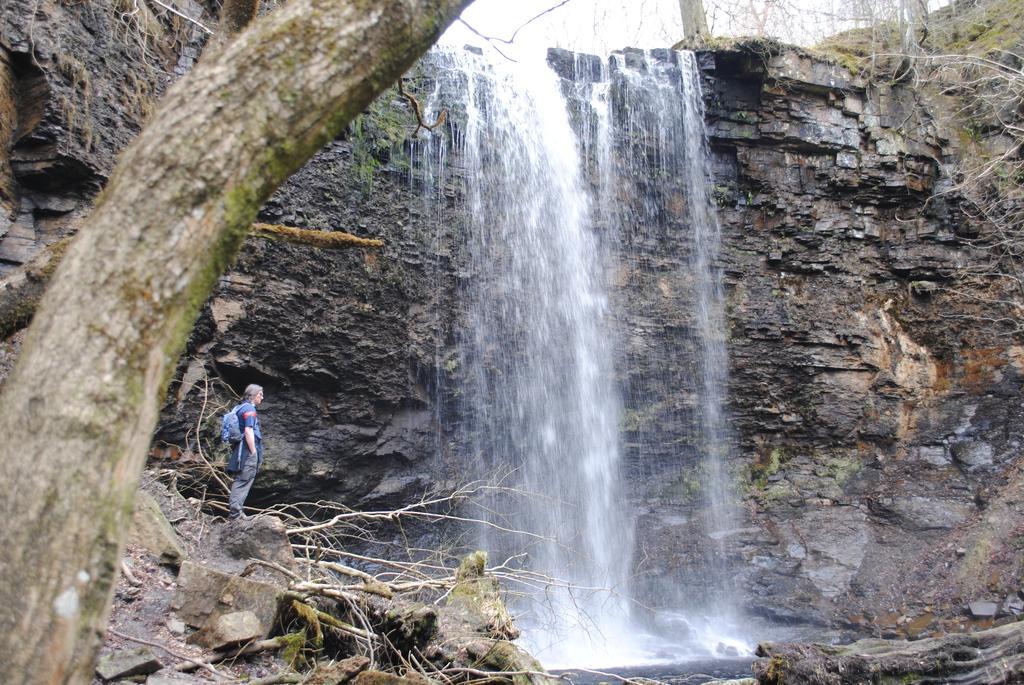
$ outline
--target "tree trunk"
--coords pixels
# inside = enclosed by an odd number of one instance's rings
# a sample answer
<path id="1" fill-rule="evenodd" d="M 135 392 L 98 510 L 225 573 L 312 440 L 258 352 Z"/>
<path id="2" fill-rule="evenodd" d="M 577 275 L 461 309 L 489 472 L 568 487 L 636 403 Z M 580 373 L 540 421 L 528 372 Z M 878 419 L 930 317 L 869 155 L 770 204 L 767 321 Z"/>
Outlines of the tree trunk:
<path id="1" fill-rule="evenodd" d="M 122 157 L 85 228 L 72 241 L 27 332 L 21 355 L 0 396 L 0 498 L 4 507 L 0 533 L 0 681 L 14 683 L 87 683 L 105 622 L 138 479 L 170 374 L 198 311 L 219 276 L 233 258 L 258 210 L 273 190 L 413 63 L 471 0 L 292 0 L 208 57 L 168 92 L 158 112 Z"/>
<path id="2" fill-rule="evenodd" d="M 707 38 L 709 33 L 704 8 L 701 0 L 679 0 L 680 9 L 684 32 L 684 38 L 689 41 L 694 41 L 702 44 Z"/>
<path id="3" fill-rule="evenodd" d="M 758 648 L 758 656 L 766 657 L 754 663 L 755 680 L 761 685 L 859 685 L 863 683 L 954 683 L 975 685 L 1024 682 L 1024 623 L 1019 622 L 974 633 L 959 633 L 914 641 L 878 640 L 864 640 L 841 646 L 762 643 Z"/>
<path id="4" fill-rule="evenodd" d="M 899 13 L 902 49 L 904 54 L 908 56 L 919 55 L 922 50 L 921 46 L 927 36 L 927 7 L 926 0 L 899 0 Z"/>

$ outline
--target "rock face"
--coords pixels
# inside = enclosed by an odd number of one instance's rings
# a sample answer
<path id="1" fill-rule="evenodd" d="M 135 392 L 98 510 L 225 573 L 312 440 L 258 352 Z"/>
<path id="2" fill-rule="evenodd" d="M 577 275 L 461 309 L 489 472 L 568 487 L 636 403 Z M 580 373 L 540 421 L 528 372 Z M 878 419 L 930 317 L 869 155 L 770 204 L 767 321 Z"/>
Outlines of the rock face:
<path id="1" fill-rule="evenodd" d="M 86 4 L 41 4 L 24 0 L 7 0 L 0 21 L 0 158 L 0 275 L 4 275 L 33 257 L 41 247 L 55 241 L 77 228 L 112 168 L 117 155 L 139 132 L 143 118 L 167 85 L 167 74 L 175 67 L 190 68 L 201 46 L 201 31 L 165 12 L 161 17 L 144 6 L 135 12 L 120 12 L 118 4 L 109 0 Z M 203 6 L 191 0 L 176 3 L 179 11 L 198 17 Z"/>
<path id="2" fill-rule="evenodd" d="M 672 236 L 687 229 L 671 216 L 677 179 L 663 180 L 661 214 L 629 225 L 630 250 L 610 278 L 620 340 L 619 383 L 627 389 L 652 369 L 671 369 L 641 401 L 626 400 L 623 436 L 646 568 L 640 588 L 675 586 L 699 593 L 702 572 L 717 554 L 733 569 L 738 602 L 778 621 L 854 626 L 907 610 L 906 588 L 935 576 L 939 558 L 947 581 L 969 595 L 982 567 L 957 568 L 956 546 L 991 545 L 991 524 L 978 523 L 985 491 L 1003 484 L 1024 439 L 1019 402 L 1024 350 L 996 327 L 976 323 L 993 312 L 994 283 L 956 280 L 960 267 L 985 261 L 974 227 L 933 192 L 944 188 L 940 165 L 955 154 L 955 132 L 945 131 L 900 87 L 866 85 L 840 69 L 791 50 L 768 56 L 740 47 L 700 54 L 714 162 L 711 173 L 722 229 L 730 366 L 728 410 L 737 444 L 731 466 L 736 492 L 749 514 L 719 547 L 697 525 L 704 500 L 697 477 L 699 447 L 667 417 L 695 414 L 692 350 L 679 347 L 693 315 L 670 303 L 687 263 Z M 204 376 L 216 376 L 237 391 L 253 380 L 268 387 L 262 414 L 268 459 L 252 493 L 253 503 L 327 498 L 362 507 L 397 506 L 467 468 L 455 436 L 460 375 L 452 345 L 461 311 L 459 283 L 468 278 L 460 251 L 464 184 L 457 157 L 449 161 L 449 182 L 440 188 L 411 183 L 408 165 L 427 147 L 402 140 L 412 120 L 393 94 L 384 98 L 347 137 L 331 144 L 279 192 L 263 212 L 262 220 L 381 236 L 387 245 L 381 254 L 331 253 L 250 240 L 201 317 L 169 400 L 159 438 L 182 445 L 195 421 Z M 551 60 L 566 80 L 584 78 L 583 61 L 555 52 Z M 923 604 L 943 601 L 925 582 L 915 597 Z"/>
<path id="3" fill-rule="evenodd" d="M 622 341 L 615 378 L 624 390 L 623 443 L 645 565 L 639 588 L 673 585 L 699 595 L 700 571 L 718 555 L 731 571 L 738 603 L 779 621 L 886 628 L 918 603 L 939 606 L 1001 600 L 1015 590 L 1010 546 L 1020 537 L 1018 510 L 1024 489 L 1017 471 L 1024 434 L 1024 412 L 1020 405 L 1024 344 L 988 320 L 998 318 L 996 280 L 960 278 L 964 266 L 985 264 L 984 235 L 937 192 L 949 187 L 941 166 L 955 157 L 958 131 L 945 129 L 906 87 L 869 84 L 798 51 L 752 45 L 699 54 L 714 163 L 709 171 L 721 221 L 730 371 L 727 408 L 736 444 L 729 467 L 746 516 L 716 545 L 697 524 L 705 501 L 697 476 L 699 447 L 674 417 L 694 415 L 693 351 L 681 343 L 694 321 L 671 297 L 686 286 L 678 239 L 679 179 L 642 179 L 660 199 L 628 226 L 630 251 L 609 276 L 616 337 Z M 219 413 L 249 381 L 267 387 L 261 414 L 267 458 L 249 503 L 332 500 L 363 508 L 396 507 L 467 472 L 472 458 L 456 440 L 461 374 L 454 351 L 466 284 L 464 174 L 457 152 L 446 160 L 446 182 L 436 186 L 409 171 L 430 148 L 410 138 L 415 124 L 407 105 L 392 91 L 284 186 L 262 212 L 261 221 L 351 232 L 386 240 L 381 253 L 323 251 L 250 239 L 201 314 L 164 409 L 155 444 L 174 444 L 174 452 L 213 451 Z M 105 3 L 54 4 L 32 21 L 35 3 L 11 0 L 0 19 L 0 87 L 18 94 L 1 102 L 0 158 L 0 272 L 14 269 L 75 226 L 164 82 L 159 73 L 185 69 L 198 52 L 199 38 L 188 28 L 180 37 L 181 51 L 158 49 L 138 60 L 139 36 Z M 587 77 L 600 62 L 556 52 L 550 61 L 567 82 Z M 627 392 L 655 369 L 670 369 L 641 400 Z M 648 196 L 623 194 L 623 206 L 642 207 Z M 430 73 L 423 67 L 417 93 L 429 92 Z M 169 37 L 173 26 L 158 16 L 156 25 Z"/>

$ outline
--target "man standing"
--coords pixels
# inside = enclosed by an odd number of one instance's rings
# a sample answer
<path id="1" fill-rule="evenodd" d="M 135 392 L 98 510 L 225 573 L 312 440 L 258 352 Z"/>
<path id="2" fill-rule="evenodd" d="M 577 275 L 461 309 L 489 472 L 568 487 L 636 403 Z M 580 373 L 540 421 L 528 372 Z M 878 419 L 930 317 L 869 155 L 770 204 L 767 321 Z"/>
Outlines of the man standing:
<path id="1" fill-rule="evenodd" d="M 229 497 L 229 520 L 235 520 L 248 518 L 243 512 L 243 506 L 262 461 L 262 439 L 256 407 L 262 402 L 264 395 L 261 385 L 251 384 L 246 387 L 243 397 L 243 402 L 236 410 L 242 435 L 242 439 L 232 457 L 229 465 L 234 468 L 234 476 Z"/>

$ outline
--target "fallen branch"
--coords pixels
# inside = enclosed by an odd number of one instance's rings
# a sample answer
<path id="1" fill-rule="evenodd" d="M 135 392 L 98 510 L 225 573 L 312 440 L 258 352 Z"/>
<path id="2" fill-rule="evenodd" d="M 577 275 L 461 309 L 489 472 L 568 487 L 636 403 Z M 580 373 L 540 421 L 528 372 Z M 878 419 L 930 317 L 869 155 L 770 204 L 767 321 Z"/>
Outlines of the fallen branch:
<path id="1" fill-rule="evenodd" d="M 257 237 L 294 243 L 328 249 L 365 248 L 381 248 L 384 244 L 382 240 L 361 238 L 348 233 L 337 231 L 328 231 L 310 230 L 272 224 L 254 223 L 251 228 L 251 234 Z"/>
<path id="2" fill-rule="evenodd" d="M 229 678 L 218 671 L 208 662 L 201 662 L 184 655 L 178 653 L 159 643 L 121 633 L 109 627 L 108 632 L 118 638 L 160 649 L 175 658 L 180 659 L 184 662 L 175 666 L 176 670 L 185 670 L 179 667 L 185 666 L 189 667 L 189 670 L 196 670 L 200 668 L 208 671 L 214 676 L 221 679 L 228 680 Z"/>
<path id="3" fill-rule="evenodd" d="M 305 677 L 296 673 L 282 672 L 277 674 L 262 678 L 249 681 L 249 685 L 276 685 L 284 683 L 302 683 Z"/>
<path id="4" fill-rule="evenodd" d="M 191 672 L 199 668 L 212 669 L 212 664 L 219 663 L 230 658 L 235 658 L 260 652 L 278 650 L 287 646 L 286 635 L 263 640 L 248 644 L 237 650 L 216 653 L 214 657 L 205 662 L 197 662 L 193 661 L 176 665 L 175 670 L 182 672 Z"/>
<path id="5" fill-rule="evenodd" d="M 400 94 L 405 97 L 412 107 L 417 120 L 417 127 L 413 134 L 414 138 L 421 128 L 432 132 L 446 121 L 447 114 L 447 110 L 442 110 L 438 115 L 433 125 L 430 125 L 425 122 L 421 106 L 417 98 L 404 89 L 403 79 L 399 79 L 398 84 L 398 89 Z"/>

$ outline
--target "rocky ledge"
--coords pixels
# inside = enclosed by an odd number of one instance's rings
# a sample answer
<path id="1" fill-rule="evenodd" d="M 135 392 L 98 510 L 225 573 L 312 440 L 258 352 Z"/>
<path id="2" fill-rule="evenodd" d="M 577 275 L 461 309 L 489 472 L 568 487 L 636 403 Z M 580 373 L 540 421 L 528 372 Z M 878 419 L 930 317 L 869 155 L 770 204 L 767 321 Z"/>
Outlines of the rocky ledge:
<path id="1" fill-rule="evenodd" d="M 362 560 L 372 573 L 353 567 L 342 551 L 329 552 L 326 544 L 340 529 L 284 514 L 265 514 L 234 523 L 202 513 L 203 502 L 187 499 L 147 471 L 137 502 L 131 539 L 124 556 L 104 645 L 96 669 L 97 682 L 145 682 L 151 685 L 208 682 L 198 672 L 265 683 L 306 682 L 366 685 L 422 685 L 433 678 L 525 685 L 554 683 L 531 657 L 510 641 L 519 635 L 501 598 L 497 581 L 485 570 L 486 555 L 481 552 L 466 557 L 458 568 L 439 572 L 438 565 Z M 351 532 L 351 521 L 340 526 Z"/>

